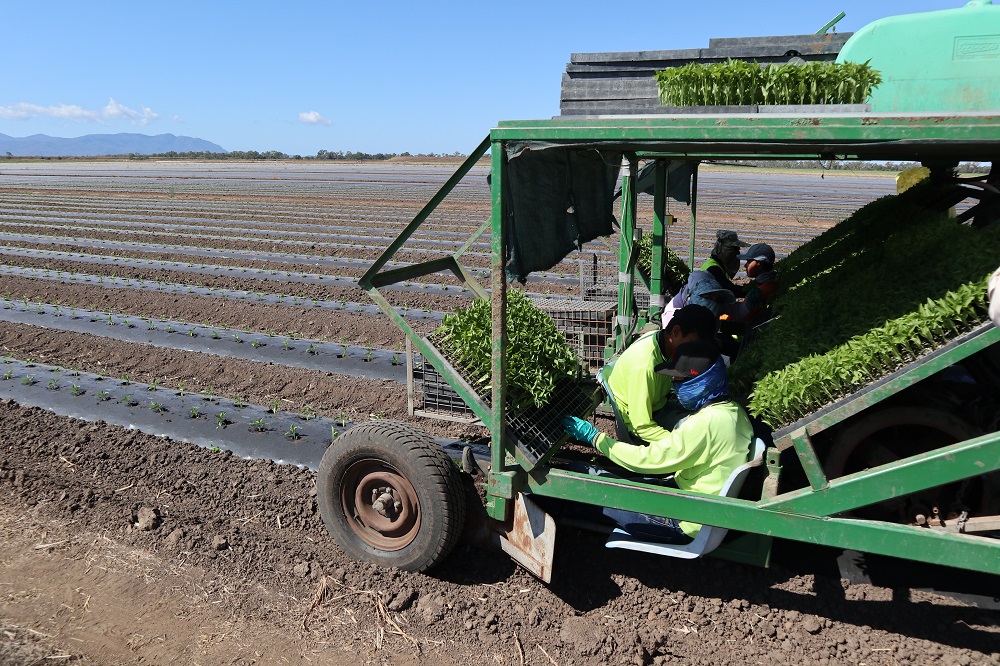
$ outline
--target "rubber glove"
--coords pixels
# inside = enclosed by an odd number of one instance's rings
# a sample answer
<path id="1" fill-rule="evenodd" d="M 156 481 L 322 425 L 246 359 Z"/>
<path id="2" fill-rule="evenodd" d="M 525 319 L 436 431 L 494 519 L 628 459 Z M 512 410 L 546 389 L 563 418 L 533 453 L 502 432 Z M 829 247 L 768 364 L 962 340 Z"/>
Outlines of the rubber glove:
<path id="1" fill-rule="evenodd" d="M 584 443 L 592 444 L 600 433 L 597 428 L 587 421 L 573 416 L 565 416 L 562 422 L 565 432 L 573 439 Z"/>

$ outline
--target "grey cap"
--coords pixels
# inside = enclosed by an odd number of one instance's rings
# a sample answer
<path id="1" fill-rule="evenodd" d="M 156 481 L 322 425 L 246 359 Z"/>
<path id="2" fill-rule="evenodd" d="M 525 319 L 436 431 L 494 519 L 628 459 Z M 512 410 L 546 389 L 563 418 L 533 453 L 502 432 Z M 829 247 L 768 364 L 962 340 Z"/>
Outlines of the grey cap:
<path id="1" fill-rule="evenodd" d="M 769 245 L 765 243 L 758 243 L 751 246 L 745 251 L 737 255 L 738 259 L 748 261 L 756 261 L 765 262 L 773 265 L 775 262 L 775 254 L 773 248 Z"/>
<path id="2" fill-rule="evenodd" d="M 728 230 L 717 230 L 717 247 L 722 245 L 744 247 L 749 247 L 750 244 L 740 240 L 736 231 Z"/>

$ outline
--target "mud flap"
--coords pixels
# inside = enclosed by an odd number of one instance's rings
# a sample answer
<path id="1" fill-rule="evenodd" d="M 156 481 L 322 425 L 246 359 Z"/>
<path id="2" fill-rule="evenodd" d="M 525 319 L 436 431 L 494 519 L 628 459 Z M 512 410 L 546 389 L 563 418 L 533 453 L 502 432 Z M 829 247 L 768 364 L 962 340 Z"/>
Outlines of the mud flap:
<path id="1" fill-rule="evenodd" d="M 554 519 L 530 500 L 522 493 L 517 493 L 514 503 L 513 517 L 511 529 L 501 531 L 498 535 L 502 549 L 518 563 L 531 573 L 547 583 L 551 582 L 556 527 Z"/>

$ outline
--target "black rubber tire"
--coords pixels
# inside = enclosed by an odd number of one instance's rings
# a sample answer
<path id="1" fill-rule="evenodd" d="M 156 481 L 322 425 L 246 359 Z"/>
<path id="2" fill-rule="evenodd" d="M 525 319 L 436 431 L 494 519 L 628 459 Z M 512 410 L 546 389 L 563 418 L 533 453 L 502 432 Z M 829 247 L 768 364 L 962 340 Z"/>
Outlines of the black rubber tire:
<path id="1" fill-rule="evenodd" d="M 409 424 L 391 421 L 372 421 L 360 425 L 340 435 L 325 452 L 320 465 L 317 482 L 319 507 L 324 523 L 338 545 L 351 558 L 409 571 L 424 572 L 441 562 L 452 550 L 462 533 L 466 515 L 466 499 L 460 471 L 444 450 L 427 435 Z M 398 517 L 406 515 L 412 524 L 401 535 L 364 523 L 364 515 L 372 516 L 377 522 L 382 519 L 372 513 L 374 503 L 363 504 L 367 495 L 362 486 L 378 475 L 391 481 L 378 481 L 407 497 L 412 508 L 398 513 Z"/>
<path id="2" fill-rule="evenodd" d="M 824 461 L 824 472 L 832 479 L 884 463 L 890 462 L 982 435 L 980 429 L 955 415 L 938 408 L 914 405 L 904 405 L 875 410 L 865 415 L 837 434 Z M 856 510 L 850 516 L 907 523 L 919 512 L 928 515 L 930 506 L 948 498 L 964 485 L 960 482 L 942 486 Z M 981 480 L 971 479 L 966 492 L 973 515 L 978 515 L 988 500 Z M 902 515 L 896 515 L 902 509 L 907 509 Z"/>

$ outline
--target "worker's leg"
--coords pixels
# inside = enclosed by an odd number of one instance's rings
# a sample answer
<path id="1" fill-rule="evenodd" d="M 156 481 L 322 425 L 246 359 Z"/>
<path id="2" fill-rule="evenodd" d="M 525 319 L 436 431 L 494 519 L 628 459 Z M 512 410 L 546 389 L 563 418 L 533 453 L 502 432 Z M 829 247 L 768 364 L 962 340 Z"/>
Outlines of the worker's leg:
<path id="1" fill-rule="evenodd" d="M 617 526 L 637 539 L 674 544 L 687 544 L 693 540 L 682 531 L 677 520 L 605 507 L 602 512 L 605 517 L 613 521 Z"/>

